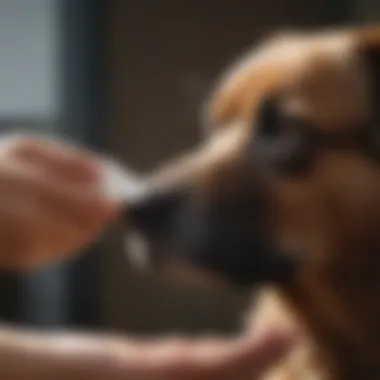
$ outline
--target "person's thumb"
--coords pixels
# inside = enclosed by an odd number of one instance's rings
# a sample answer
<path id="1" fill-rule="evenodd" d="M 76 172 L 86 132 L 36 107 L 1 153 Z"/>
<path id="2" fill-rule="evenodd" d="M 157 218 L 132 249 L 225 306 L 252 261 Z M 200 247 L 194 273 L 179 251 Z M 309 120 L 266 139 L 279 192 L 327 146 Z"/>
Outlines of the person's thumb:
<path id="1" fill-rule="evenodd" d="M 277 328 L 266 332 L 257 336 L 249 336 L 241 339 L 234 343 L 234 347 L 230 347 L 230 354 L 221 359 L 218 371 L 219 375 L 215 378 L 226 380 L 238 379 L 243 379 L 247 378 L 253 380 L 259 376 L 277 362 L 286 356 L 286 355 L 296 344 L 298 340 L 298 334 L 294 331 Z"/>

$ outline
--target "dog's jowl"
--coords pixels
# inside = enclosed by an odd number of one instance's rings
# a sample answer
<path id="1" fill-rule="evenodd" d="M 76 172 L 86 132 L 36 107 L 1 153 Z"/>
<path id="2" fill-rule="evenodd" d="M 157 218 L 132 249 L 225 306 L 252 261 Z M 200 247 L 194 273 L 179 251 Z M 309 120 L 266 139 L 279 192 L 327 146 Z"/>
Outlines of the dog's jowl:
<path id="1" fill-rule="evenodd" d="M 284 33 L 269 38 L 234 64 L 221 79 L 206 107 L 207 138 L 202 146 L 153 173 L 150 179 L 151 191 L 134 203 L 126 205 L 126 219 L 129 229 L 140 233 L 150 249 L 148 262 L 159 271 L 180 265 L 195 269 L 201 274 L 239 286 L 263 288 L 260 302 L 252 322 L 254 328 L 271 323 L 293 323 L 304 331 L 305 340 L 268 374 L 263 374 L 263 379 L 326 379 L 339 380 L 380 379 L 380 59 L 380 28 L 371 28 Z"/>

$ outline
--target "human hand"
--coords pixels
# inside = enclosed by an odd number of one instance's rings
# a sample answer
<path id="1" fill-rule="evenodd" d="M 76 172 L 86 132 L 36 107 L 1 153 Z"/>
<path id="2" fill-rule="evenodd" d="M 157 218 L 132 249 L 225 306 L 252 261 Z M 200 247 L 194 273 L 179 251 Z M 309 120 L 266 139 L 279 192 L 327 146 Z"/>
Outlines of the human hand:
<path id="1" fill-rule="evenodd" d="M 108 337 L 98 337 L 86 335 L 40 335 L 6 331 L 0 335 L 0 377 L 15 380 L 48 380 L 52 379 L 63 380 L 207 380 L 237 380 L 244 379 L 255 380 L 267 369 L 273 365 L 287 353 L 296 343 L 296 336 L 292 332 L 279 329 L 269 331 L 260 337 L 247 337 L 234 340 L 219 339 L 181 340 L 176 339 L 160 340 L 153 342 L 134 341 Z"/>
<path id="2" fill-rule="evenodd" d="M 55 141 L 51 141 L 34 137 L 13 136 L 0 138 L 0 269 L 32 269 L 48 262 L 74 253 L 97 237 L 107 222 L 116 215 L 116 205 L 104 198 L 101 183 L 102 171 L 97 159 L 86 152 Z"/>
<path id="3" fill-rule="evenodd" d="M 140 343 L 131 348 L 125 358 L 121 373 L 124 379 L 139 380 L 240 380 L 258 380 L 262 374 L 273 366 L 289 352 L 295 345 L 298 337 L 293 332 L 280 329 L 267 330 L 263 335 L 255 337 L 249 336 L 236 339 L 221 339 L 203 338 L 195 341 L 174 339 L 165 341 L 158 341 L 154 343 Z"/>

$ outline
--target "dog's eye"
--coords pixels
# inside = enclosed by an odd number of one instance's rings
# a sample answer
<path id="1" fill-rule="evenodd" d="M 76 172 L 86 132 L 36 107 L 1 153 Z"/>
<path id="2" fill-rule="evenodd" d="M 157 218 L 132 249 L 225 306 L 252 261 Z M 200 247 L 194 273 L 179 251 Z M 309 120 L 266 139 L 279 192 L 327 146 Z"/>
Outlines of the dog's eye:
<path id="1" fill-rule="evenodd" d="M 252 150 L 252 154 L 255 162 L 283 174 L 300 174 L 306 171 L 310 166 L 313 155 L 313 139 L 311 135 L 312 128 L 308 124 L 308 122 L 291 116 L 285 115 L 281 112 L 278 99 L 272 98 L 263 104 L 262 108 L 255 123 L 255 133 L 253 137 Z"/>

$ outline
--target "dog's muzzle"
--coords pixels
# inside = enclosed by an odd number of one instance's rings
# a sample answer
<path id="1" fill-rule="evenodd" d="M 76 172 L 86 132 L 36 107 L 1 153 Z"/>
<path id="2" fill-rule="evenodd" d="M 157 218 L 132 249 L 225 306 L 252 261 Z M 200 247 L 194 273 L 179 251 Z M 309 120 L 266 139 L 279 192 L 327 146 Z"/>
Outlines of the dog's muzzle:
<path id="1" fill-rule="evenodd" d="M 234 285 L 249 286 L 265 282 L 288 282 L 293 279 L 297 266 L 291 256 L 277 250 L 273 243 L 266 224 L 267 211 L 265 205 L 265 198 L 260 194 L 246 198 L 243 196 L 223 202 L 214 202 L 194 196 L 189 189 L 182 188 L 154 190 L 150 185 L 132 172 L 110 162 L 106 184 L 106 193 L 122 201 L 125 206 L 124 219 L 127 231 L 128 253 L 132 261 L 146 267 L 157 268 L 170 262 L 175 262 L 212 273 L 222 277 Z"/>
<path id="2" fill-rule="evenodd" d="M 294 261 L 289 256 L 277 251 L 272 243 L 265 225 L 265 217 L 262 206 L 254 207 L 247 202 L 236 203 L 210 204 L 205 200 L 194 198 L 186 189 L 178 189 L 174 191 L 169 190 L 149 193 L 133 204 L 126 204 L 125 218 L 128 228 L 139 233 L 142 238 L 139 244 L 146 244 L 145 250 L 151 252 L 143 254 L 144 260 L 158 267 L 169 261 L 179 261 L 190 266 L 216 273 L 235 285 L 244 286 L 250 286 L 265 282 L 288 282 L 293 278 L 296 267 Z M 135 243 L 134 249 L 138 249 Z"/>

